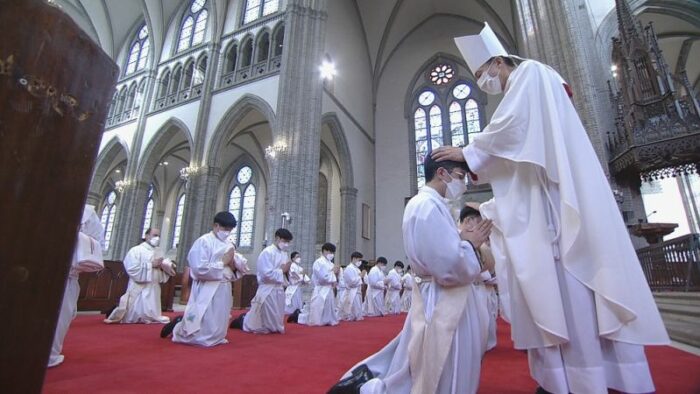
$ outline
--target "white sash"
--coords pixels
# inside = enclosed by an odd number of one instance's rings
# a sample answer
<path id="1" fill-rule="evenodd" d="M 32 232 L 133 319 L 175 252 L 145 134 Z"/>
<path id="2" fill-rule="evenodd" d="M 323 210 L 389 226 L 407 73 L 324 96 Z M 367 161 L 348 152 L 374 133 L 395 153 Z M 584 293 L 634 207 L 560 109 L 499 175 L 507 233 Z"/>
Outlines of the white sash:
<path id="1" fill-rule="evenodd" d="M 359 287 L 355 287 L 353 288 L 349 288 L 345 291 L 343 299 L 341 301 L 340 309 L 343 317 L 347 317 L 351 315 L 353 303 L 356 297 Z"/>
<path id="2" fill-rule="evenodd" d="M 413 285 L 412 305 L 408 315 L 411 328 L 411 337 L 408 345 L 410 374 L 412 379 L 411 394 L 419 394 L 436 393 L 439 381 L 451 347 L 458 323 L 467 305 L 469 286 L 441 287 L 439 299 L 433 310 L 431 321 L 426 323 L 424 301 L 418 285 Z M 418 284 L 420 279 L 416 278 Z"/>
<path id="3" fill-rule="evenodd" d="M 142 292 L 144 290 L 145 286 L 131 280 L 128 287 L 126 292 L 120 298 L 118 306 L 113 310 L 109 317 L 103 320 L 104 322 L 109 324 L 121 322 L 130 306 L 133 306 L 134 301 L 137 299 Z"/>
<path id="4" fill-rule="evenodd" d="M 297 284 L 293 285 L 288 285 L 285 291 L 285 306 L 289 307 L 291 305 L 293 297 L 300 285 Z"/>
<path id="5" fill-rule="evenodd" d="M 186 335 L 192 335 L 200 330 L 203 317 L 215 294 L 219 286 L 223 282 L 213 281 L 199 281 L 195 280 L 193 283 L 193 294 L 196 298 L 195 302 L 188 302 L 182 322 L 182 329 Z M 195 294 L 195 287 L 199 289 Z"/>
<path id="6" fill-rule="evenodd" d="M 262 306 L 267 298 L 273 290 L 280 288 L 280 285 L 268 284 L 260 284 L 255 296 L 251 302 L 251 309 L 246 315 L 246 328 L 252 331 L 255 331 L 263 328 L 262 313 Z"/>
<path id="7" fill-rule="evenodd" d="M 332 290 L 332 286 L 319 286 L 314 287 L 314 293 L 312 296 L 308 319 L 309 325 L 317 324 L 321 324 L 324 309 L 326 300 L 328 296 Z"/>

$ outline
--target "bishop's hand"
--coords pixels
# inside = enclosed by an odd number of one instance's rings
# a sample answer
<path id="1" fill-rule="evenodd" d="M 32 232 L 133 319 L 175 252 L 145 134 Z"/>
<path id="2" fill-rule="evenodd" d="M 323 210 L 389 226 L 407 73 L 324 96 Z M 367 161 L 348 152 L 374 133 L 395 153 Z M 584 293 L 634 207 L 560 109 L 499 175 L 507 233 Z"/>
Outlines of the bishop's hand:
<path id="1" fill-rule="evenodd" d="M 465 159 L 462 150 L 463 149 L 459 147 L 445 146 L 441 146 L 432 151 L 431 158 L 438 162 L 445 161 L 465 162 Z"/>

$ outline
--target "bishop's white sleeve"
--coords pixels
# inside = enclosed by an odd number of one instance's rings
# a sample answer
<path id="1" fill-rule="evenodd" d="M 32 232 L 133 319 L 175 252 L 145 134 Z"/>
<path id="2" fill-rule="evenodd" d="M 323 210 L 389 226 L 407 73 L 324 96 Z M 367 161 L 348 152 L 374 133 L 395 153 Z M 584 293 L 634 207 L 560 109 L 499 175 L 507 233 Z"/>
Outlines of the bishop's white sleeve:
<path id="1" fill-rule="evenodd" d="M 313 268 L 313 272 L 317 279 L 317 283 L 320 285 L 325 286 L 331 285 L 336 283 L 336 277 L 334 273 L 330 268 L 332 268 L 320 261 L 315 261 Z"/>
<path id="2" fill-rule="evenodd" d="M 212 254 L 211 247 L 202 239 L 198 239 L 193 245 L 188 254 L 188 261 L 190 269 L 190 273 L 191 277 L 197 280 L 210 281 L 221 281 L 225 280 L 224 275 L 224 266 L 222 261 L 210 261 Z"/>
<path id="3" fill-rule="evenodd" d="M 279 258 L 280 257 L 268 250 L 264 250 L 259 256 L 257 263 L 258 277 L 263 284 L 273 284 L 280 285 L 284 283 L 284 275 L 282 269 L 277 267 L 276 263 Z"/>
<path id="4" fill-rule="evenodd" d="M 148 255 L 142 253 L 141 247 L 133 247 L 127 254 L 124 260 L 124 266 L 127 273 L 131 279 L 138 283 L 150 283 L 153 278 L 153 271 L 152 262 Z"/>
<path id="5" fill-rule="evenodd" d="M 425 262 L 430 264 L 428 268 L 434 279 L 442 286 L 453 286 L 470 284 L 479 278 L 481 269 L 477 255 L 469 242 L 461 240 L 452 218 L 442 213 L 433 201 L 426 201 L 420 209 L 421 213 L 415 217 L 412 223 L 412 237 L 409 241 L 416 256 L 417 261 Z"/>
<path id="6" fill-rule="evenodd" d="M 81 226 L 80 231 L 94 239 L 99 243 L 102 248 L 104 248 L 104 240 L 103 236 L 104 232 L 104 228 L 102 227 L 100 219 L 93 207 L 87 205 L 84 209 L 83 216 L 81 220 Z"/>
<path id="7" fill-rule="evenodd" d="M 471 172 L 477 175 L 478 179 L 474 182 L 478 184 L 487 183 L 489 178 L 488 171 L 488 165 L 493 161 L 493 156 L 476 147 L 474 144 L 469 144 L 463 148 L 463 155 L 468 165 Z"/>

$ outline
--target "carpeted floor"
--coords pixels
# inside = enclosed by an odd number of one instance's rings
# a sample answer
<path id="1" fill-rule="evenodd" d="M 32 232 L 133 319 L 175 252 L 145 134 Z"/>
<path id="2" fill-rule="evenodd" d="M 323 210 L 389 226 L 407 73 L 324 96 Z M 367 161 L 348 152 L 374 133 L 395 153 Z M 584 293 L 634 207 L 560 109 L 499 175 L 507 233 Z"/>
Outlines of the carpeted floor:
<path id="1" fill-rule="evenodd" d="M 228 334 L 229 344 L 207 349 L 180 345 L 159 338 L 160 325 L 104 325 L 101 316 L 80 316 L 74 321 L 65 341 L 64 352 L 66 359 L 63 365 L 47 370 L 44 393 L 75 393 L 88 392 L 111 393 L 287 393 L 323 393 L 354 363 L 378 350 L 399 332 L 405 318 L 404 314 L 399 316 L 366 319 L 362 322 L 342 323 L 335 327 L 308 327 L 289 324 L 285 335 L 254 335 L 231 329 Z M 526 354 L 513 350 L 507 323 L 499 322 L 499 346 L 487 354 L 482 367 L 480 393 L 533 393 L 537 384 L 529 377 Z M 700 357 L 668 347 L 647 348 L 647 354 L 659 393 L 700 393 Z"/>

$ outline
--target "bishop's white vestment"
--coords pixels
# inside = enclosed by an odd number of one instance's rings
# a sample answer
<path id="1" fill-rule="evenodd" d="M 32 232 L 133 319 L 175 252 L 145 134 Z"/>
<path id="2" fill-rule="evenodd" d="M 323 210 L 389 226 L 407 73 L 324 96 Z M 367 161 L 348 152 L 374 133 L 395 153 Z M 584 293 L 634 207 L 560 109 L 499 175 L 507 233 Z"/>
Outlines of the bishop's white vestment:
<path id="1" fill-rule="evenodd" d="M 62 355 L 63 343 L 70 324 L 77 314 L 77 302 L 80 294 L 79 277 L 80 272 L 91 272 L 97 270 L 97 267 L 87 266 L 81 265 L 77 258 L 75 251 L 67 279 L 58 319 L 48 363 L 49 368 L 61 364 L 64 360 L 64 355 Z M 92 241 L 97 249 L 100 249 L 96 253 L 101 255 L 104 242 L 103 235 L 104 231 L 99 217 L 95 211 L 93 206 L 87 205 L 84 209 L 81 219 L 79 236 L 89 237 Z M 75 247 L 78 248 L 78 240 Z"/>
<path id="2" fill-rule="evenodd" d="M 379 352 L 362 361 L 345 374 L 346 378 L 357 365 L 366 364 L 376 377 L 363 385 L 360 392 L 364 394 L 393 393 L 419 393 L 462 394 L 475 393 L 478 387 L 483 349 L 489 319 L 478 306 L 479 299 L 472 284 L 479 276 L 481 269 L 480 263 L 471 244 L 461 239 L 454 220 L 444 199 L 433 189 L 426 185 L 410 200 L 405 209 L 402 225 L 405 249 L 417 283 L 413 287 L 412 305 L 401 333 Z"/>
<path id="3" fill-rule="evenodd" d="M 166 283 L 175 272 L 171 270 L 167 272 L 159 267 L 153 267 L 153 262 L 156 249 L 145 241 L 130 249 L 123 262 L 125 270 L 129 276 L 129 282 L 125 294 L 121 296 L 119 304 L 105 320 L 105 323 L 168 323 L 171 319 L 162 315 L 161 302 L 161 283 Z M 164 260 L 164 264 L 171 264 L 168 260 Z"/>
<path id="4" fill-rule="evenodd" d="M 385 314 L 399 314 L 401 311 L 400 296 L 401 288 L 402 288 L 401 281 L 401 277 L 398 273 L 395 268 L 392 268 L 387 275 L 387 288 L 385 298 Z"/>
<path id="5" fill-rule="evenodd" d="M 376 265 L 371 268 L 367 277 L 367 285 L 368 283 L 364 304 L 364 310 L 365 316 L 383 316 L 385 313 L 385 299 L 384 294 L 386 287 L 385 280 L 386 276 L 380 268 Z"/>
<path id="6" fill-rule="evenodd" d="M 504 96 L 489 124 L 463 151 L 464 157 L 480 183 L 491 183 L 495 199 L 481 206 L 482 215 L 494 221 L 491 241 L 501 293 L 507 293 L 506 315 L 510 319 L 515 348 L 528 350 L 531 374 L 545 390 L 555 393 L 604 393 L 610 388 L 629 393 L 654 391 L 642 344 L 668 344 L 669 340 L 608 182 L 584 128 L 565 89 L 565 82 L 551 67 L 527 59 L 509 75 Z"/>
<path id="7" fill-rule="evenodd" d="M 232 244 L 222 241 L 210 232 L 196 239 L 188 254 L 188 261 L 192 283 L 192 289 L 182 320 L 174 327 L 172 342 L 208 347 L 228 343 L 226 338 L 233 301 L 231 282 L 239 278 L 229 266 L 224 266 L 222 259 L 225 253 L 233 248 Z"/>
<path id="8" fill-rule="evenodd" d="M 353 264 L 349 264 L 343 271 L 343 276 L 346 287 L 343 298 L 339 304 L 339 316 L 340 320 L 351 321 L 363 320 L 362 290 L 363 280 L 360 270 Z"/>
<path id="9" fill-rule="evenodd" d="M 251 332 L 259 334 L 275 333 L 284 333 L 284 310 L 285 306 L 284 275 L 282 267 L 288 260 L 287 254 L 279 249 L 276 244 L 272 244 L 264 249 L 260 254 L 257 261 L 257 276 L 258 288 L 252 301 L 250 311 L 246 313 L 243 320 L 242 329 L 247 332 Z"/>
<path id="10" fill-rule="evenodd" d="M 333 286 L 337 283 L 337 279 L 333 270 L 335 265 L 324 257 L 326 256 L 322 256 L 314 262 L 312 276 L 311 280 L 314 285 L 314 289 L 308 307 L 298 316 L 298 323 L 313 326 L 320 326 L 329 325 L 333 326 L 338 324 L 338 320 L 335 297 L 333 290 Z"/>

